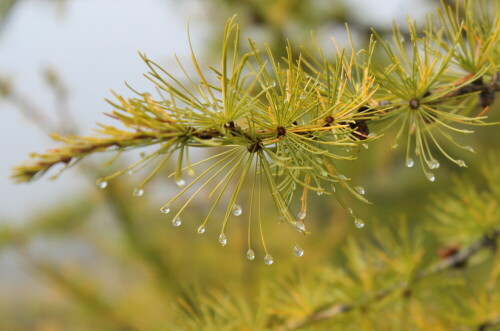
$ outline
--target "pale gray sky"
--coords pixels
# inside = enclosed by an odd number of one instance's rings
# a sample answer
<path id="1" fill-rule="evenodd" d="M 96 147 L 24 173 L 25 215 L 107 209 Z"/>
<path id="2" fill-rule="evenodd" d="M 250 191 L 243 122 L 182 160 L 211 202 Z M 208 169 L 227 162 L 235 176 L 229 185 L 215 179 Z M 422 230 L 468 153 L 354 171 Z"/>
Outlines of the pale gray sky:
<path id="1" fill-rule="evenodd" d="M 53 116 L 53 100 L 42 80 L 40 73 L 45 66 L 55 67 L 67 83 L 70 90 L 70 101 L 81 132 L 88 133 L 97 121 L 109 121 L 101 114 L 110 109 L 103 99 L 110 96 L 110 88 L 125 95 L 129 93 L 122 82 L 127 81 L 139 90 L 148 90 L 152 87 L 141 75 L 146 69 L 137 52 L 145 52 L 151 57 L 166 65 L 173 64 L 173 52 L 189 61 L 186 34 L 187 16 L 171 9 L 164 1 L 125 1 L 77 0 L 69 1 L 67 9 L 63 16 L 57 17 L 54 8 L 43 1 L 23 1 L 13 12 L 0 38 L 0 72 L 14 78 L 16 87 Z M 25 159 L 29 153 L 42 151 L 56 145 L 44 133 L 40 131 L 14 108 L 0 101 L 0 156 L 0 218 L 20 219 L 60 200 L 68 192 L 81 190 L 83 183 L 74 172 L 69 171 L 54 182 L 43 179 L 29 185 L 15 185 L 7 178 L 12 166 Z M 196 29 L 196 23 L 192 22 L 192 29 Z"/>

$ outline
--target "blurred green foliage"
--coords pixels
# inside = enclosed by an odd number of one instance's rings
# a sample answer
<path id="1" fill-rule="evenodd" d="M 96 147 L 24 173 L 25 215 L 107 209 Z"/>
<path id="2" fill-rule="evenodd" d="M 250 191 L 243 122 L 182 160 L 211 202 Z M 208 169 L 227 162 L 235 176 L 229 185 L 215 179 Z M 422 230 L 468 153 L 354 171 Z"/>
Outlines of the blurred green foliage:
<path id="1" fill-rule="evenodd" d="M 140 201 L 129 196 L 131 185 L 122 181 L 108 189 L 84 193 L 95 198 L 78 199 L 38 218 L 24 227 L 3 227 L 0 233 L 2 251 L 14 251 L 21 256 L 30 274 L 43 284 L 47 293 L 43 296 L 31 296 L 5 291 L 0 295 L 4 320 L 0 320 L 2 328 L 44 329 L 47 325 L 56 330 L 114 329 L 118 330 L 185 329 L 189 330 L 292 329 L 331 330 L 384 329 L 447 330 L 454 327 L 477 327 L 496 319 L 500 305 L 500 252 L 495 244 L 499 233 L 499 153 L 492 153 L 489 161 L 476 168 L 470 166 L 468 179 L 458 179 L 451 187 L 446 179 L 420 186 L 394 188 L 403 198 L 395 199 L 398 194 L 376 195 L 384 190 L 382 181 L 367 186 L 380 203 L 363 211 L 372 215 L 362 231 L 353 229 L 346 217 L 326 199 L 316 203 L 312 235 L 303 239 L 305 255 L 299 259 L 282 247 L 289 247 L 287 235 L 274 237 L 271 249 L 277 262 L 271 267 L 245 259 L 245 226 L 235 225 L 227 248 L 216 245 L 217 236 L 208 229 L 206 237 L 198 235 L 192 220 L 200 219 L 205 206 L 199 205 L 190 212 L 182 228 L 174 228 L 145 197 Z M 432 270 L 449 254 L 466 247 L 491 234 L 492 242 L 463 263 L 452 265 L 440 273 Z M 36 242 L 45 242 L 51 250 L 40 252 Z M 321 317 L 338 310 L 332 318 Z M 398 205 L 398 209 L 382 207 L 384 205 Z M 386 172 L 402 165 L 391 165 Z M 469 214 L 477 214 L 473 221 Z"/>

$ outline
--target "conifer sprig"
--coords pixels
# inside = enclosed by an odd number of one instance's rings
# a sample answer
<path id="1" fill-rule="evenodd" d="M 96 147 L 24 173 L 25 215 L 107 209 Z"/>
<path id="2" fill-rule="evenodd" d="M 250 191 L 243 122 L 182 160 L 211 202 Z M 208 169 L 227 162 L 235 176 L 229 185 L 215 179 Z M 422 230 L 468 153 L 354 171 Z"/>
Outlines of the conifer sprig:
<path id="1" fill-rule="evenodd" d="M 458 145 L 454 136 L 473 132 L 464 127 L 471 125 L 485 125 L 486 113 L 498 90 L 500 11 L 484 14 L 482 1 L 462 22 L 446 4 L 438 14 L 442 26 L 436 25 L 434 18 L 429 19 L 424 34 L 420 34 L 416 24 L 408 21 L 410 40 L 404 41 L 398 27 L 395 27 L 392 45 L 375 33 L 366 50 L 344 50 L 337 46 L 337 55 L 330 59 L 319 50 L 317 56 L 306 50 L 294 57 L 290 42 L 284 59 L 275 59 L 268 45 L 262 50 L 250 39 L 248 52 L 241 51 L 239 26 L 231 18 L 226 24 L 223 36 L 220 68 L 211 68 L 210 76 L 202 70 L 192 48 L 192 63 L 197 75 L 192 77 L 178 59 L 184 78 L 174 77 L 146 56 L 142 56 L 149 70 L 146 76 L 158 90 L 158 97 L 134 91 L 138 97 L 126 99 L 118 95 L 110 105 L 115 109 L 108 115 L 121 123 L 124 129 L 102 125 L 95 136 L 52 136 L 63 145 L 41 154 L 33 154 L 31 162 L 14 168 L 13 179 L 18 182 L 27 182 L 39 177 L 57 164 L 71 165 L 90 154 L 113 150 L 117 157 L 124 151 L 154 145 L 156 149 L 131 166 L 98 180 L 97 184 L 104 189 L 114 177 L 148 167 L 153 168 L 134 190 L 135 197 L 143 195 L 145 186 L 175 154 L 176 160 L 173 177 L 177 185 L 184 189 L 160 209 L 167 214 L 180 197 L 191 194 L 177 211 L 172 221 L 175 227 L 182 223 L 182 213 L 197 195 L 207 192 L 212 208 L 197 230 L 204 234 L 207 221 L 222 207 L 223 213 L 219 242 L 224 246 L 227 242 L 226 230 L 231 215 L 239 216 L 243 211 L 239 201 L 244 187 L 250 185 L 258 190 L 258 194 L 252 196 L 249 208 L 260 222 L 260 202 L 270 194 L 280 221 L 305 233 L 304 221 L 307 211 L 307 200 L 310 193 L 334 195 L 343 207 L 352 214 L 352 210 L 345 204 L 339 191 L 343 188 L 365 203 L 364 187 L 351 185 L 351 179 L 338 171 L 338 162 L 355 160 L 350 151 L 366 145 L 378 137 L 369 131 L 373 123 L 383 130 L 399 124 L 393 147 L 402 139 L 407 147 L 406 165 L 412 167 L 417 157 L 427 178 L 433 182 L 436 176 L 428 170 L 439 168 L 439 162 L 434 152 L 435 148 L 446 158 L 464 168 L 466 162 L 454 158 L 445 144 L 473 151 L 471 147 Z M 218 150 L 217 154 L 192 165 L 188 154 L 195 148 L 210 148 Z M 374 53 L 379 49 L 388 57 L 386 62 L 374 61 Z M 186 186 L 187 176 L 193 176 L 195 168 L 201 173 Z M 353 215 L 356 226 L 363 227 L 364 223 Z M 272 260 L 266 249 L 266 263 L 271 264 Z M 474 111 L 479 99 L 480 112 Z M 262 245 L 266 247 L 261 230 Z"/>

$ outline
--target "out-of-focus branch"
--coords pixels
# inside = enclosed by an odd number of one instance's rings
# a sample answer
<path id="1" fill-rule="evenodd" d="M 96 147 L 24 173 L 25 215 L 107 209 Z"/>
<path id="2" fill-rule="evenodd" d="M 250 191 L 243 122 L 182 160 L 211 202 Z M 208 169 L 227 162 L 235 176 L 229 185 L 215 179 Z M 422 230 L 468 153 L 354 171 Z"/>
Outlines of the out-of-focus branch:
<path id="1" fill-rule="evenodd" d="M 477 331 L 481 331 L 494 330 L 490 328 L 492 328 L 500 325 L 500 315 L 488 321 L 481 324 L 477 329 Z"/>
<path id="2" fill-rule="evenodd" d="M 55 110 L 57 115 L 57 119 L 58 132 L 65 134 L 75 134 L 76 132 L 75 120 L 72 116 L 72 113 L 69 106 L 68 89 L 65 83 L 61 78 L 57 70 L 51 67 L 46 67 L 43 72 L 43 75 L 47 84 L 51 89 L 54 95 L 55 99 Z"/>
<path id="3" fill-rule="evenodd" d="M 356 309 L 371 303 L 380 301 L 396 291 L 400 290 L 404 290 L 407 285 L 406 282 L 401 282 L 376 293 L 369 299 L 364 302 L 355 304 L 347 304 L 335 303 L 324 306 L 300 320 L 294 321 L 281 326 L 278 330 L 294 330 L 309 326 L 318 322 L 329 320 L 339 315 Z M 459 267 L 464 266 L 468 260 L 481 250 L 493 246 L 500 235 L 500 228 L 497 229 L 491 233 L 487 234 L 482 238 L 476 241 L 469 246 L 458 252 L 445 258 L 429 268 L 416 273 L 414 280 L 417 281 L 448 270 Z M 478 330 L 486 330 L 487 327 L 500 323 L 500 321 L 491 321 L 484 324 L 484 327 Z"/>
<path id="4" fill-rule="evenodd" d="M 8 79 L 4 77 L 0 77 L 0 97 L 4 97 L 7 102 L 9 102 L 19 109 L 22 115 L 44 133 L 53 132 L 57 131 L 55 126 L 44 114 L 45 112 L 34 104 L 31 100 L 24 96 L 12 86 L 12 83 Z"/>
<path id="5" fill-rule="evenodd" d="M 172 287 L 169 285 L 172 278 L 172 272 L 161 253 L 141 235 L 141 232 L 134 220 L 133 212 L 127 207 L 128 203 L 123 198 L 123 194 L 119 193 L 120 188 L 111 188 L 102 191 L 107 204 L 111 210 L 120 229 L 125 236 L 129 245 L 140 258 L 145 262 L 152 271 L 161 290 L 167 295 L 171 294 Z"/>
<path id="6" fill-rule="evenodd" d="M 51 263 L 42 262 L 38 259 L 33 258 L 30 254 L 23 250 L 19 251 L 29 263 L 29 266 L 42 276 L 50 280 L 77 300 L 84 308 L 95 316 L 98 316 L 119 330 L 127 331 L 130 330 L 135 330 L 135 328 L 126 321 L 114 310 L 112 305 L 101 297 L 98 293 L 83 282 L 77 280 L 72 277 L 68 277 L 62 274 L 58 268 L 50 264 Z"/>
<path id="7" fill-rule="evenodd" d="M 6 21 L 8 16 L 14 7 L 14 6 L 18 0 L 2 0 L 0 3 L 0 33 Z"/>

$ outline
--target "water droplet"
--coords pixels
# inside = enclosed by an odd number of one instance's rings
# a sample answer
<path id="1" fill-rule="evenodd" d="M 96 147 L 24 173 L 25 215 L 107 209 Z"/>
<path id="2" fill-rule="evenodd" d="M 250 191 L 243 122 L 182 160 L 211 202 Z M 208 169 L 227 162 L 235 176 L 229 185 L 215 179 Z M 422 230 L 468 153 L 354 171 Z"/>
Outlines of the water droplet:
<path id="1" fill-rule="evenodd" d="M 369 145 L 365 143 L 361 145 L 366 149 L 369 149 Z"/>
<path id="2" fill-rule="evenodd" d="M 363 221 L 359 219 L 355 219 L 354 222 L 354 223 L 356 227 L 356 228 L 360 229 L 364 227 L 365 225 Z"/>
<path id="3" fill-rule="evenodd" d="M 337 177 L 339 178 L 337 179 L 343 180 L 347 180 L 347 177 L 345 175 L 341 174 L 340 173 Z"/>
<path id="4" fill-rule="evenodd" d="M 185 186 L 186 183 L 184 179 L 181 178 L 181 179 L 176 180 L 175 182 L 177 186 L 181 188 Z"/>
<path id="5" fill-rule="evenodd" d="M 276 87 L 276 82 L 274 81 L 270 84 L 272 87 Z"/>
<path id="6" fill-rule="evenodd" d="M 134 172 L 132 169 L 128 169 L 130 170 L 127 170 L 126 174 L 127 172 L 127 175 L 131 175 L 135 173 Z"/>
<path id="7" fill-rule="evenodd" d="M 306 212 L 302 211 L 298 213 L 298 218 L 301 220 L 305 219 L 306 215 Z"/>
<path id="8" fill-rule="evenodd" d="M 319 196 L 323 195 L 324 192 L 322 191 L 317 191 L 317 195 Z"/>
<path id="9" fill-rule="evenodd" d="M 197 230 L 198 233 L 201 234 L 205 233 L 206 230 L 205 225 L 203 225 L 203 224 L 199 226 Z"/>
<path id="10" fill-rule="evenodd" d="M 475 151 L 473 147 L 469 146 L 466 146 L 464 147 L 467 151 L 472 152 L 474 153 Z"/>
<path id="11" fill-rule="evenodd" d="M 294 251 L 294 255 L 298 257 L 299 257 L 303 256 L 304 252 L 304 251 L 300 246 L 296 245 L 295 244 L 293 251 Z"/>
<path id="12" fill-rule="evenodd" d="M 172 221 L 172 225 L 176 227 L 178 227 L 182 224 L 182 220 L 180 216 L 176 215 Z"/>
<path id="13" fill-rule="evenodd" d="M 163 207 L 159 210 L 163 213 L 166 214 L 168 214 L 170 212 L 170 208 L 167 206 Z"/>
<path id="14" fill-rule="evenodd" d="M 347 209 L 348 213 L 352 215 L 354 212 L 352 208 L 349 208 Z"/>
<path id="15" fill-rule="evenodd" d="M 254 50 L 255 53 L 259 53 L 260 51 L 258 48 Z"/>
<path id="16" fill-rule="evenodd" d="M 435 180 L 435 175 L 431 173 L 426 173 L 426 176 L 429 181 L 434 182 Z"/>
<path id="17" fill-rule="evenodd" d="M 240 205 L 234 204 L 236 205 L 233 205 L 232 209 L 232 213 L 234 216 L 238 216 L 242 215 L 242 207 Z"/>
<path id="18" fill-rule="evenodd" d="M 348 153 L 351 152 L 351 148 L 347 146 L 345 146 L 344 149 L 344 151 Z"/>
<path id="19" fill-rule="evenodd" d="M 298 230 L 302 232 L 305 232 L 306 229 L 304 223 L 300 221 L 295 221 L 294 224 L 295 228 L 296 226 Z"/>
<path id="20" fill-rule="evenodd" d="M 223 233 L 221 233 L 219 237 L 219 241 L 222 246 L 225 246 L 227 243 L 227 238 L 225 234 Z"/>
<path id="21" fill-rule="evenodd" d="M 461 167 L 466 167 L 466 163 L 462 160 L 456 160 L 457 164 Z"/>
<path id="22" fill-rule="evenodd" d="M 95 184 L 101 189 L 105 189 L 108 185 L 107 181 L 99 181 Z"/>
<path id="23" fill-rule="evenodd" d="M 214 113 L 220 113 L 220 109 L 217 105 L 213 104 L 215 105 L 211 105 L 210 108 Z"/>
<path id="24" fill-rule="evenodd" d="M 436 169 L 440 167 L 440 163 L 437 160 L 433 159 L 431 160 L 430 160 L 429 164 L 429 168 L 432 169 Z"/>
<path id="25" fill-rule="evenodd" d="M 409 158 L 407 158 L 406 161 L 406 166 L 409 168 L 413 167 L 414 163 L 413 159 Z"/>
<path id="26" fill-rule="evenodd" d="M 248 249 L 246 255 L 248 260 L 254 260 L 255 258 L 255 254 L 253 250 L 252 249 Z"/>
<path id="27" fill-rule="evenodd" d="M 135 188 L 133 192 L 133 196 L 138 197 L 140 197 L 144 194 L 144 190 L 141 188 Z"/>
<path id="28" fill-rule="evenodd" d="M 193 177 L 195 174 L 195 172 L 193 168 L 189 168 L 187 171 L 188 176 L 189 176 Z"/>
<path id="29" fill-rule="evenodd" d="M 264 258 L 264 263 L 267 265 L 272 265 L 274 261 L 272 256 L 270 254 L 266 254 Z"/>
<path id="30" fill-rule="evenodd" d="M 328 176 L 328 172 L 324 170 L 322 170 L 321 169 L 320 174 L 322 177 L 327 177 Z"/>
<path id="31" fill-rule="evenodd" d="M 355 189 L 359 194 L 363 195 L 365 194 L 365 190 L 364 187 L 360 186 L 356 186 Z"/>

